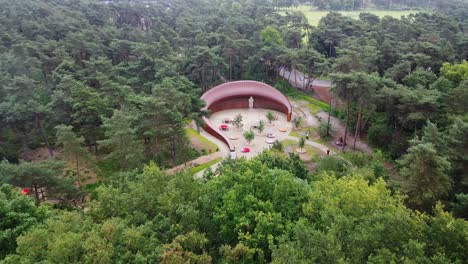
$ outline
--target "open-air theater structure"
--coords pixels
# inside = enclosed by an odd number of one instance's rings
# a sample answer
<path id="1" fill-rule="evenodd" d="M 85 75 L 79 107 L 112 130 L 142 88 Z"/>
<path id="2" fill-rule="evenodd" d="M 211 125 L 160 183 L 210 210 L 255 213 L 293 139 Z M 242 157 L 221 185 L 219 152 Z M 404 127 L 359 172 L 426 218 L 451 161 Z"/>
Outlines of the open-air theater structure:
<path id="1" fill-rule="evenodd" d="M 249 99 L 253 98 L 253 108 L 259 108 L 272 110 L 280 112 L 286 115 L 288 122 L 291 121 L 292 113 L 292 108 L 290 103 L 286 96 L 276 89 L 264 83 L 255 81 L 237 81 L 229 82 L 213 87 L 202 95 L 201 99 L 205 101 L 206 105 L 204 109 L 213 113 L 225 110 L 232 109 L 249 108 Z M 208 118 L 204 118 L 205 125 L 203 129 L 213 136 L 225 143 L 229 148 L 231 152 L 235 152 L 235 147 L 225 135 L 219 131 L 218 127 L 212 124 Z"/>

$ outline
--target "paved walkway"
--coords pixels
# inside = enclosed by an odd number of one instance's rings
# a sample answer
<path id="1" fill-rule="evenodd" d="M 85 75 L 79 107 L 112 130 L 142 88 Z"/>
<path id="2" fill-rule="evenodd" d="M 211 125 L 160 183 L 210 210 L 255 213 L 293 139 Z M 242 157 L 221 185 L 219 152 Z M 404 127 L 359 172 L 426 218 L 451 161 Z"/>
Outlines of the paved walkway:
<path id="1" fill-rule="evenodd" d="M 180 165 L 167 170 L 165 171 L 169 174 L 174 174 L 182 171 L 186 169 L 192 168 L 208 162 L 212 160 L 217 158 L 222 157 L 222 155 L 220 151 L 218 151 L 213 153 L 199 157 L 193 160 L 192 160 Z"/>
<path id="2" fill-rule="evenodd" d="M 200 129 L 200 135 L 204 137 L 210 141 L 216 144 L 219 150 L 219 151 L 206 155 L 197 158 L 180 165 L 167 170 L 165 171 L 169 174 L 174 174 L 189 168 L 195 167 L 199 165 L 203 164 L 220 157 L 224 158 L 229 157 L 230 151 L 228 147 L 221 141 L 213 136 L 202 129 Z M 195 175 L 195 177 L 199 177 L 199 176 L 203 175 L 204 170 Z M 212 165 L 211 168 L 214 169 L 217 167 L 218 163 Z M 190 126 L 191 127 L 196 130 L 195 124 L 194 126 L 193 122 Z"/>
<path id="3" fill-rule="evenodd" d="M 210 161 L 219 157 L 228 158 L 229 158 L 230 154 L 230 151 L 228 147 L 221 141 L 204 130 L 200 128 L 200 135 L 201 135 L 217 145 L 218 147 L 220 156 L 216 157 L 213 157 L 205 162 L 205 163 Z M 206 169 L 199 172 L 194 175 L 195 178 L 200 178 L 202 177 L 206 170 Z M 214 172 L 219 164 L 219 162 L 216 163 L 209 167 Z"/>
<path id="4" fill-rule="evenodd" d="M 307 85 L 308 80 L 311 79 L 311 77 L 310 77 L 299 71 L 295 69 L 294 69 L 290 72 L 289 70 L 284 67 L 282 67 L 281 69 L 280 67 L 278 74 L 287 81 L 289 77 L 289 83 L 294 87 L 300 89 L 306 89 L 305 85 Z M 313 86 L 318 86 L 331 87 L 332 85 L 330 81 L 326 80 L 322 80 L 314 79 L 312 81 L 310 84 Z"/>

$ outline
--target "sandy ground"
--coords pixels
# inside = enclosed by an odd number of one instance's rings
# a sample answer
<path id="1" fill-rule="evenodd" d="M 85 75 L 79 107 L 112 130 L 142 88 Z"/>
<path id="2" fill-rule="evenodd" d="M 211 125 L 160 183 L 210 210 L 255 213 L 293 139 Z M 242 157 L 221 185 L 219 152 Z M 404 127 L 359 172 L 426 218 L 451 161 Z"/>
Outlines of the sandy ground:
<path id="1" fill-rule="evenodd" d="M 210 118 L 210 120 L 213 124 L 218 126 L 222 124 L 224 119 L 227 118 L 233 119 L 237 114 L 241 114 L 243 117 L 243 127 L 239 129 L 230 124 L 228 126 L 228 130 L 223 132 L 231 141 L 236 148 L 236 153 L 238 158 L 243 157 L 249 158 L 253 157 L 264 150 L 269 148 L 272 146 L 266 142 L 267 138 L 267 134 L 271 133 L 276 137 L 273 139 L 281 141 L 284 140 L 291 131 L 292 125 L 287 119 L 286 115 L 275 111 L 263 109 L 231 109 L 214 113 Z M 243 136 L 243 133 L 251 128 L 255 135 L 255 139 L 249 144 Z M 277 118 L 277 120 L 269 124 L 265 116 L 268 111 L 272 111 Z M 260 134 L 258 130 L 252 127 L 258 124 L 261 119 L 265 122 L 265 130 Z M 241 150 L 245 147 L 250 148 L 250 153 L 242 153 Z M 279 128 L 286 128 L 286 132 L 280 132 Z"/>
<path id="2" fill-rule="evenodd" d="M 330 119 L 330 124 L 334 132 L 333 135 L 334 138 L 332 142 L 333 142 L 337 141 L 340 137 L 344 137 L 345 132 L 344 125 L 335 117 L 331 116 Z M 371 153 L 372 151 L 370 147 L 364 142 L 358 139 L 356 141 L 356 149 L 367 153 Z M 348 131 L 347 140 L 347 145 L 344 150 L 353 150 L 354 136 L 353 132 Z M 328 113 L 322 111 L 317 114 L 317 116 L 321 116 L 322 120 L 327 120 L 328 116 Z M 336 150 L 341 150 L 341 146 L 338 146 L 332 143 Z"/>
<path id="3" fill-rule="evenodd" d="M 317 118 L 313 115 L 311 114 L 310 110 L 307 106 L 307 103 L 303 101 L 290 101 L 292 106 L 293 106 L 293 118 L 299 116 L 303 119 L 302 127 L 318 127 L 320 123 Z"/>

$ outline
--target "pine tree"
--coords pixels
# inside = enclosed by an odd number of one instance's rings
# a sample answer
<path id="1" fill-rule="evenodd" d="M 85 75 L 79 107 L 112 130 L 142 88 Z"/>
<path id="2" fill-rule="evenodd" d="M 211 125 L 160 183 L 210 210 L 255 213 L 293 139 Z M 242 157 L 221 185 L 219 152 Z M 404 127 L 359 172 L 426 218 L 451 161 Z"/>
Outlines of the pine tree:
<path id="1" fill-rule="evenodd" d="M 57 140 L 56 144 L 63 147 L 62 152 L 63 158 L 67 161 L 72 164 L 75 170 L 76 181 L 81 192 L 83 191 L 82 184 L 82 179 L 81 170 L 84 166 L 88 167 L 92 167 L 94 164 L 94 158 L 88 150 L 84 145 L 84 140 L 82 137 L 78 137 L 72 130 L 71 126 L 60 125 L 56 127 L 57 131 Z"/>
<path id="2" fill-rule="evenodd" d="M 131 126 L 133 119 L 131 115 L 121 110 L 115 110 L 112 118 L 103 118 L 103 126 L 106 130 L 105 135 L 107 139 L 97 142 L 102 146 L 110 147 L 111 151 L 108 158 L 118 160 L 121 169 L 129 169 L 134 168 L 141 164 L 144 157 L 144 147 L 141 141 L 137 139 L 136 133 L 136 129 Z"/>
<path id="3" fill-rule="evenodd" d="M 434 206 L 436 201 L 446 196 L 450 190 L 452 181 L 446 172 L 450 169 L 450 164 L 445 157 L 438 154 L 433 144 L 421 142 L 409 148 L 407 154 L 401 158 L 398 162 L 401 166 L 400 174 L 403 178 L 402 183 L 402 189 L 408 196 L 408 203 L 414 208 L 428 211 Z"/>

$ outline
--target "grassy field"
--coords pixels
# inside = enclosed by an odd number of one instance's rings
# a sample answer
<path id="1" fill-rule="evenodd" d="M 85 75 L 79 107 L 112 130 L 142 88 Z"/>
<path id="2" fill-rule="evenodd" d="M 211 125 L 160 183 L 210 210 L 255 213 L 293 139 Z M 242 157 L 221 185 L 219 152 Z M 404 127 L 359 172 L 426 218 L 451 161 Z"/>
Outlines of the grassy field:
<path id="1" fill-rule="evenodd" d="M 407 16 L 410 14 L 420 12 L 416 10 L 395 11 L 379 10 L 369 10 L 367 11 L 339 11 L 342 15 L 348 16 L 354 19 L 358 19 L 361 12 L 366 12 L 374 14 L 380 17 L 389 16 L 396 18 L 400 18 L 403 16 Z M 317 26 L 321 18 L 327 15 L 330 11 L 322 11 L 314 10 L 312 6 L 301 5 L 296 8 L 290 8 L 286 10 L 279 10 L 279 14 L 285 14 L 286 11 L 302 11 L 305 15 L 311 25 Z"/>
<path id="2" fill-rule="evenodd" d="M 301 92 L 298 92 L 298 94 L 294 96 L 288 96 L 290 100 L 295 101 L 302 101 L 306 102 L 308 107 L 309 107 L 310 112 L 314 115 L 322 111 L 328 111 L 329 107 L 329 105 L 312 97 Z"/>
<path id="3" fill-rule="evenodd" d="M 306 150 L 308 155 L 310 155 L 310 160 L 315 161 L 317 161 L 320 156 L 324 153 L 319 150 L 307 144 L 304 145 L 306 146 L 304 146 Z M 293 140 L 286 139 L 281 142 L 284 148 L 286 148 L 291 147 L 291 151 L 295 152 L 298 147 L 298 142 Z"/>
<path id="4" fill-rule="evenodd" d="M 191 174 L 195 174 L 203 170 L 208 168 L 217 163 L 221 161 L 223 159 L 220 157 L 215 159 L 214 159 L 206 163 L 200 165 L 196 167 L 190 169 Z"/>
<path id="5" fill-rule="evenodd" d="M 329 107 L 329 105 L 312 97 L 309 95 L 294 88 L 290 85 L 289 85 L 286 80 L 278 82 L 275 86 L 275 88 L 282 92 L 284 94 L 292 101 L 304 101 L 307 105 L 309 107 L 311 114 L 315 114 L 321 111 L 328 111 Z"/>
<path id="6" fill-rule="evenodd" d="M 187 127 L 185 128 L 186 134 L 189 138 L 193 137 L 196 138 L 199 143 L 198 146 L 194 146 L 198 149 L 205 149 L 208 153 L 210 149 L 213 152 L 218 151 L 218 146 L 199 134 L 196 130 L 189 127 Z"/>

